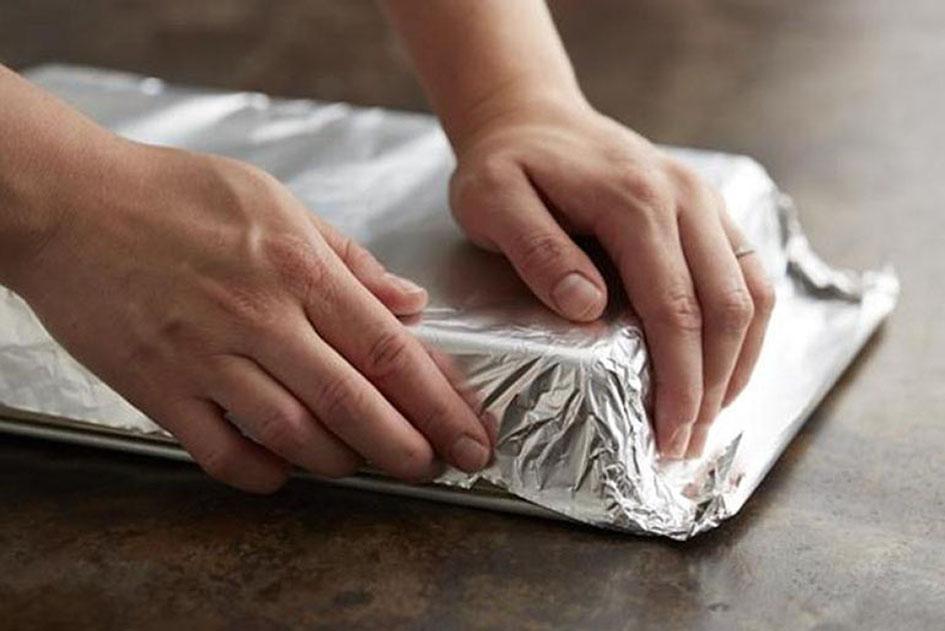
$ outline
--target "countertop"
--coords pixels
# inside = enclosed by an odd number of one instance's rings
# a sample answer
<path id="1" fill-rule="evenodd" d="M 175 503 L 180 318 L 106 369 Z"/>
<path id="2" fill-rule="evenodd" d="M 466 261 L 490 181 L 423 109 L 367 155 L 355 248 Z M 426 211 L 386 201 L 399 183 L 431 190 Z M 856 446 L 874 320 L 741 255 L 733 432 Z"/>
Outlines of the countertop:
<path id="1" fill-rule="evenodd" d="M 901 305 L 821 405 L 741 513 L 718 529 L 685 544 L 626 536 L 561 523 L 345 490 L 297 479 L 272 497 L 250 497 L 216 484 L 188 465 L 0 435 L 0 628 L 64 628 L 557 628 L 940 628 L 945 614 L 945 323 L 945 253 L 945 121 L 945 4 L 938 0 L 798 0 L 602 0 L 591 2 L 559 0 L 552 4 L 587 94 L 599 108 L 659 142 L 747 153 L 760 160 L 795 199 L 815 248 L 834 264 L 864 268 L 889 260 L 902 277 Z M 369 0 L 318 0 L 129 3 L 118 0 L 9 0 L 0 9 L 0 60 L 18 69 L 46 61 L 84 63 L 159 75 L 168 80 L 411 109 L 426 107 L 402 55 Z"/>

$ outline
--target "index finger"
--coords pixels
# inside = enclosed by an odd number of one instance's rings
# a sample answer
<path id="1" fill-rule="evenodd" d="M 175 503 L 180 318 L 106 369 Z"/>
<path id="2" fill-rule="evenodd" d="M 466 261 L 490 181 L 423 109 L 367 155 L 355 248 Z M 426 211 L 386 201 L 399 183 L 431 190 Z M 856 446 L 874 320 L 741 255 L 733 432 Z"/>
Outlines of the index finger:
<path id="1" fill-rule="evenodd" d="M 428 440 L 442 459 L 467 472 L 477 471 L 485 467 L 491 457 L 491 444 L 482 423 L 453 387 L 421 344 L 336 258 L 331 264 L 336 271 L 307 302 L 306 311 L 317 332 L 379 390 Z"/>

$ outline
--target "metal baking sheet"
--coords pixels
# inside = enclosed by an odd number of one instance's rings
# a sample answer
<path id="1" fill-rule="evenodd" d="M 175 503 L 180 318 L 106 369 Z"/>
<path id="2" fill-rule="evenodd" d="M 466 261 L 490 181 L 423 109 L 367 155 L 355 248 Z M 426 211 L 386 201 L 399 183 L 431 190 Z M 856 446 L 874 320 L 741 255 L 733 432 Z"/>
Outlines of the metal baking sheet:
<path id="1" fill-rule="evenodd" d="M 173 460 L 192 462 L 190 455 L 173 440 L 159 436 L 148 435 L 96 425 L 91 428 L 86 424 L 28 413 L 0 406 L 0 432 L 10 434 Z M 486 483 L 477 484 L 467 490 L 430 484 L 420 485 L 408 484 L 366 472 L 345 479 L 325 479 L 300 471 L 296 475 L 339 487 L 392 494 L 434 501 L 445 502 L 477 508 L 558 520 L 566 519 L 561 515 L 516 497 Z"/>
<path id="2" fill-rule="evenodd" d="M 442 130 L 430 116 L 303 100 L 281 100 L 254 93 L 224 92 L 169 86 L 158 79 L 88 68 L 44 65 L 26 76 L 121 134 L 143 141 L 219 153 L 258 164 L 284 182 L 305 204 L 371 249 L 390 269 L 420 282 L 430 291 L 431 305 L 411 329 L 424 341 L 447 355 L 485 409 L 500 421 L 495 461 L 473 477 L 451 469 L 431 485 L 412 487 L 365 473 L 342 484 L 532 514 L 553 515 L 611 529 L 685 539 L 714 527 L 740 509 L 813 409 L 896 302 L 899 284 L 890 269 L 860 273 L 830 268 L 811 251 L 791 204 L 758 163 L 744 156 L 677 148 L 668 148 L 720 189 L 732 215 L 752 241 L 775 284 L 779 299 L 756 372 L 744 393 L 718 418 L 701 459 L 671 462 L 659 459 L 648 419 L 649 364 L 640 324 L 626 306 L 614 305 L 600 322 L 579 326 L 557 318 L 534 299 L 502 258 L 471 247 L 450 219 L 445 186 L 454 163 Z M 164 431 L 79 365 L 51 339 L 24 303 L 10 291 L 0 289 L 0 400 L 8 412 L 0 430 L 175 458 L 185 456 Z"/>

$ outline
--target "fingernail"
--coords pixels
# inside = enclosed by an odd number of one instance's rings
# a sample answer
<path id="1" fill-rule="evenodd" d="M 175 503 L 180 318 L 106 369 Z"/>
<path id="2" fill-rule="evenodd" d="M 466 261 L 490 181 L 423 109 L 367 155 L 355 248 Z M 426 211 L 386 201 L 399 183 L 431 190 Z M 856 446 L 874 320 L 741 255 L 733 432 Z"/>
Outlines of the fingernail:
<path id="1" fill-rule="evenodd" d="M 666 452 L 667 457 L 675 459 L 681 459 L 685 457 L 687 448 L 691 434 L 692 426 L 687 423 L 678 427 L 671 436 L 668 445 Z"/>
<path id="2" fill-rule="evenodd" d="M 577 272 L 572 272 L 559 281 L 552 291 L 552 298 L 561 312 L 568 317 L 574 319 L 583 319 L 595 313 L 601 308 L 604 296 L 601 290 L 584 276 Z"/>
<path id="3" fill-rule="evenodd" d="M 467 473 L 472 473 L 483 469 L 488 463 L 490 456 L 490 451 L 483 445 L 469 436 L 461 436 L 454 444 L 451 450 L 451 459 L 456 466 Z"/>
<path id="4" fill-rule="evenodd" d="M 425 289 L 413 282 L 407 279 L 392 273 L 388 272 L 386 274 L 387 279 L 396 284 L 404 291 L 411 294 L 424 293 Z"/>

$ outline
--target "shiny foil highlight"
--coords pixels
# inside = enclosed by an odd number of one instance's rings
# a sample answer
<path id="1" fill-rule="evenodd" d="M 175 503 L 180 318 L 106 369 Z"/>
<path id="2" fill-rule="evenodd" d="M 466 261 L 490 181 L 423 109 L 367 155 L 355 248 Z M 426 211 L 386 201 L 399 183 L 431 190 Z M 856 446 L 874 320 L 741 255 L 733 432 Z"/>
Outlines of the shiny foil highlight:
<path id="1" fill-rule="evenodd" d="M 26 75 L 114 131 L 137 140 L 223 154 L 259 165 L 284 182 L 309 208 L 367 246 L 390 269 L 427 287 L 432 301 L 425 314 L 408 324 L 432 351 L 443 355 L 457 384 L 480 410 L 498 421 L 499 435 L 494 462 L 477 476 L 449 470 L 431 487 L 410 487 L 364 474 L 348 485 L 510 510 L 526 501 L 561 516 L 605 528 L 685 539 L 714 527 L 739 510 L 816 405 L 896 302 L 899 283 L 890 269 L 860 273 L 830 268 L 812 252 L 792 205 L 757 163 L 747 157 L 677 148 L 668 149 L 720 189 L 732 215 L 754 245 L 776 287 L 778 300 L 758 366 L 747 389 L 719 418 L 710 433 L 705 454 L 698 460 L 667 462 L 658 457 L 648 416 L 649 362 L 641 327 L 627 305 L 616 301 L 599 322 L 577 326 L 555 316 L 534 299 L 503 258 L 471 247 L 449 217 L 446 182 L 455 163 L 443 133 L 431 116 L 303 100 L 273 99 L 261 94 L 211 91 L 167 86 L 161 80 L 102 70 L 66 66 L 43 66 Z M 166 433 L 72 359 L 46 332 L 23 301 L 0 287 L 0 399 L 8 418 L 0 429 L 148 452 L 177 456 Z"/>

